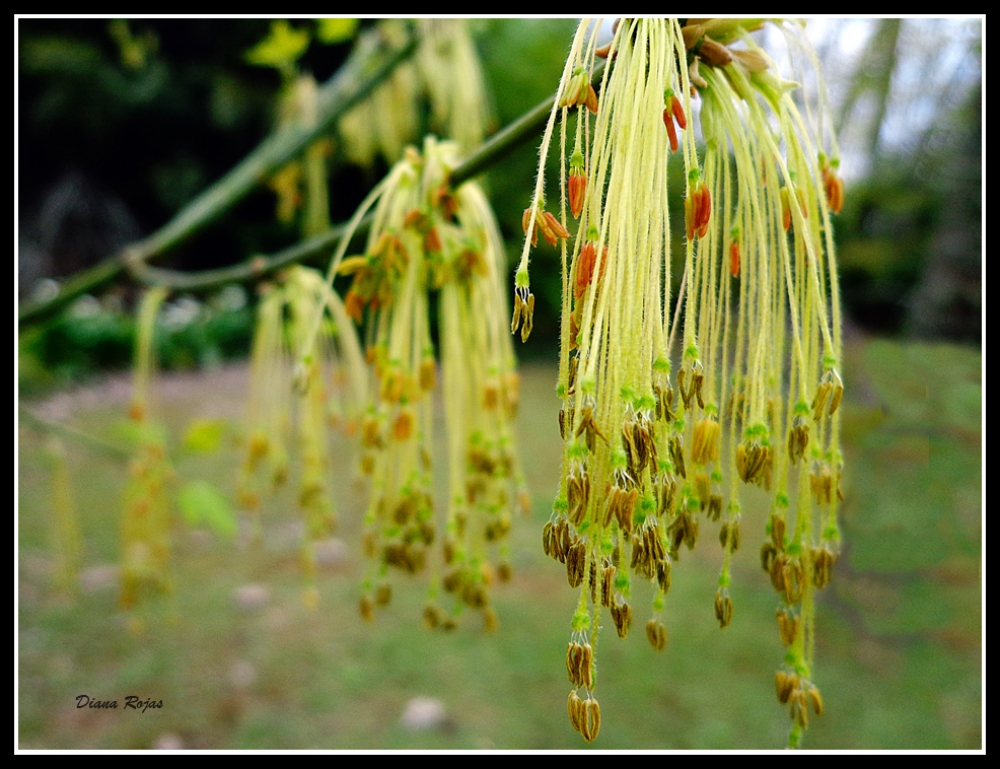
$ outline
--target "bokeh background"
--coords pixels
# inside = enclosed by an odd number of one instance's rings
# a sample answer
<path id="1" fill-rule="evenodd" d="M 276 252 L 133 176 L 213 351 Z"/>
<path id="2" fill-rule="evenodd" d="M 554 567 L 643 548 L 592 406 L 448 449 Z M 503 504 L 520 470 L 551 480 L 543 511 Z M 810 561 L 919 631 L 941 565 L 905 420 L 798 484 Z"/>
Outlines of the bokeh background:
<path id="1" fill-rule="evenodd" d="M 763 504 L 744 513 L 744 543 L 734 565 L 734 624 L 721 633 L 711 611 L 720 553 L 705 542 L 681 561 L 667 605 L 668 649 L 658 655 L 640 636 L 603 641 L 600 656 L 601 735 L 586 747 L 566 719 L 565 647 L 575 598 L 560 567 L 541 553 L 540 535 L 558 479 L 560 450 L 554 391 L 559 294 L 557 259 L 543 246 L 533 258 L 532 284 L 538 299 L 534 334 L 518 351 L 524 362 L 519 436 L 534 502 L 531 517 L 515 522 L 513 582 L 494 591 L 501 628 L 487 635 L 472 621 L 447 636 L 422 629 L 423 584 L 398 581 L 393 604 L 372 626 L 358 616 L 360 516 L 365 500 L 352 441 L 339 437 L 332 443 L 340 530 L 323 549 L 319 609 L 303 606 L 294 494 L 269 505 L 263 549 L 179 522 L 174 533 L 174 592 L 130 619 L 117 607 L 118 515 L 128 467 L 115 442 L 128 405 L 137 288 L 125 282 L 19 332 L 18 519 L 18 731 L 20 748 L 641 749 L 769 749 L 783 746 L 789 719 L 774 697 L 773 674 L 783 657 L 774 621 L 775 597 L 757 562 L 754 532 L 764 532 Z M 805 746 L 818 749 L 973 749 L 982 746 L 982 21 L 978 19 L 819 19 L 806 27 L 823 63 L 840 140 L 847 199 L 836 230 L 846 315 L 844 551 L 831 584 L 818 598 L 817 678 L 827 710 L 810 724 Z M 256 146 L 275 124 L 281 74 L 249 63 L 245 54 L 269 34 L 269 20 L 18 20 L 18 294 L 23 303 L 50 295 L 54 284 L 155 230 Z M 207 479 L 232 496 L 238 473 L 255 292 L 230 286 L 207 294 L 173 296 L 162 311 L 156 347 L 162 374 L 154 388 L 179 478 Z M 506 125 L 554 91 L 575 21 L 510 19 L 470 22 L 488 83 L 492 129 Z M 231 264 L 295 243 L 299 225 L 278 221 L 274 191 L 264 185 L 158 264 L 188 271 Z M 50 437 L 60 434 L 84 547 L 74 590 L 58 582 Z M 485 176 L 511 256 L 520 249 L 520 219 L 537 169 L 534 140 Z M 365 167 L 349 162 L 332 134 L 330 219 L 343 222 L 389 166 L 382 158 Z M 298 64 L 323 83 L 351 52 L 351 39 L 326 44 L 316 35 Z M 163 699 L 164 708 L 140 713 L 76 708 L 77 695 Z M 209 455 L 192 452 L 180 438 L 195 420 L 222 420 L 220 448 Z M 760 42 L 775 52 L 781 36 L 770 32 Z M 313 21 L 298 18 L 292 28 L 313 31 Z"/>

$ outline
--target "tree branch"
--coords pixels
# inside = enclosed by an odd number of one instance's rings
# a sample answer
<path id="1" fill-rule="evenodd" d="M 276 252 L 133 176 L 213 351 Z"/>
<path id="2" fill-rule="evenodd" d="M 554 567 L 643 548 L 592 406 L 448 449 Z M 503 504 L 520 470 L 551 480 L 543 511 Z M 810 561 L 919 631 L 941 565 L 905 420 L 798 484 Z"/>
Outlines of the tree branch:
<path id="1" fill-rule="evenodd" d="M 322 233 L 268 256 L 258 255 L 243 263 L 223 268 L 193 272 L 163 269 L 150 266 L 142 251 L 133 253 L 127 248 L 119 255 L 70 279 L 54 299 L 22 310 L 19 320 L 21 326 L 37 321 L 66 305 L 72 299 L 108 284 L 127 269 L 138 282 L 150 286 L 159 285 L 182 291 L 196 292 L 207 291 L 229 283 L 243 284 L 255 282 L 288 266 L 323 255 L 336 245 L 345 233 L 346 224 L 339 224 Z M 544 124 L 552 108 L 556 94 L 540 103 L 486 141 L 452 171 L 449 184 L 456 187 L 485 171 L 535 136 Z M 153 236 L 167 247 L 176 243 L 165 232 L 173 228 L 180 232 L 176 223 L 185 216 L 196 222 L 193 213 L 185 214 L 237 173 L 252 158 L 248 157 L 244 162 L 188 206 L 174 220 Z M 327 125 L 361 97 L 365 91 L 359 87 L 353 101 L 325 121 Z M 592 73 L 592 82 L 599 87 L 605 64 L 601 62 Z M 412 45 L 396 53 L 392 67 L 412 52 Z M 355 234 L 359 236 L 366 232 L 371 220 L 370 214 L 362 220 Z M 305 146 L 321 132 L 318 127 L 308 139 L 295 147 L 297 151 Z M 379 69 L 382 79 L 391 71 L 391 67 Z M 262 144 L 254 154 L 262 153 L 266 146 Z M 368 87 L 372 87 L 380 81 L 372 81 Z M 189 229 L 183 235 L 189 235 L 195 230 Z"/>
<path id="2" fill-rule="evenodd" d="M 19 327 L 39 321 L 66 306 L 79 296 L 99 289 L 117 279 L 127 268 L 139 272 L 147 261 L 177 245 L 220 215 L 241 199 L 265 178 L 290 160 L 324 133 L 346 112 L 365 97 L 394 71 L 396 67 L 412 55 L 416 47 L 416 38 L 412 33 L 405 45 L 387 55 L 376 29 L 362 35 L 355 51 L 336 74 L 321 88 L 318 97 L 319 120 L 312 128 L 294 127 L 273 133 L 226 175 L 185 206 L 174 218 L 146 239 L 129 245 L 99 264 L 73 276 L 63 284 L 54 298 L 19 308 Z"/>
<path id="3" fill-rule="evenodd" d="M 28 426 L 42 432 L 49 433 L 81 443 L 92 449 L 116 459 L 127 459 L 132 453 L 127 447 L 109 442 L 61 423 L 51 421 L 41 417 L 19 403 L 19 424 Z"/>
<path id="4" fill-rule="evenodd" d="M 287 266 L 321 256 L 334 247 L 345 233 L 346 224 L 339 224 L 322 233 L 269 256 L 258 255 L 243 263 L 224 268 L 194 272 L 160 269 L 141 263 L 133 264 L 131 270 L 136 280 L 147 285 L 162 285 L 178 290 L 195 292 L 210 290 L 229 283 L 245 283 L 257 281 Z M 535 136 L 544 124 L 551 110 L 555 96 L 544 100 L 486 141 L 452 171 L 450 181 L 451 187 L 457 187 L 488 169 Z M 371 222 L 370 214 L 362 220 L 355 232 L 358 236 L 365 233 Z M 594 71 L 592 81 L 598 86 L 605 66 L 602 62 Z"/>

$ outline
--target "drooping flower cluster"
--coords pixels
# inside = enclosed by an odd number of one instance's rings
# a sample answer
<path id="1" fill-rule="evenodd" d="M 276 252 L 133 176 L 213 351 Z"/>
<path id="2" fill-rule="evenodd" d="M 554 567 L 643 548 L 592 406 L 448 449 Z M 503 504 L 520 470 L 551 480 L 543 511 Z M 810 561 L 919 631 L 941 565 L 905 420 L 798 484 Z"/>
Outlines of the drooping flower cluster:
<path id="1" fill-rule="evenodd" d="M 415 22 L 418 46 L 414 60 L 398 67 L 382 86 L 376 89 L 373 94 L 349 111 L 340 121 L 340 133 L 347 157 L 367 168 L 379 154 L 392 164 L 399 159 L 405 147 L 419 135 L 421 114 L 428 110 L 430 128 L 458 142 L 460 154 L 467 154 L 483 140 L 489 120 L 485 80 L 480 62 L 468 30 L 468 21 L 460 19 L 423 19 Z M 385 40 L 395 46 L 404 45 L 407 35 L 406 21 L 394 19 L 381 22 L 379 29 Z"/>
<path id="2" fill-rule="evenodd" d="M 740 546 L 741 493 L 750 484 L 769 493 L 770 509 L 761 561 L 779 596 L 779 636 L 787 651 L 777 682 L 779 701 L 789 704 L 793 723 L 790 744 L 798 744 L 811 707 L 818 715 L 823 705 L 812 678 L 814 590 L 827 584 L 839 545 L 836 511 L 840 490 L 838 407 L 841 399 L 839 298 L 830 219 L 843 202 L 835 142 L 824 135 L 823 106 L 801 112 L 789 83 L 749 35 L 763 20 L 717 19 L 693 20 L 622 20 L 609 47 L 597 50 L 598 25 L 581 24 L 573 43 L 543 142 L 543 165 L 560 110 L 563 171 L 561 218 L 545 211 L 542 172 L 525 219 L 526 240 L 515 283 L 516 303 L 531 306 L 527 259 L 537 229 L 557 233 L 563 256 L 562 344 L 557 392 L 562 400 L 559 425 L 565 444 L 560 489 L 542 539 L 545 552 L 565 564 L 570 585 L 581 589 L 567 655 L 571 723 L 590 742 L 601 721 L 594 694 L 601 606 L 608 608 L 619 636 L 626 637 L 632 624 L 631 589 L 633 578 L 653 581 L 656 591 L 645 634 L 657 650 L 666 646 L 665 599 L 682 546 L 692 549 L 705 522 L 716 523 L 725 558 L 714 600 L 715 616 L 724 629 L 735 612 L 729 592 L 731 554 Z M 672 153 L 681 153 L 685 170 L 684 241 L 680 295 L 674 298 L 667 166 Z M 596 54 L 608 57 L 595 105 L 581 99 L 580 73 L 592 73 Z M 811 52 L 797 24 L 776 22 L 796 50 Z M 697 99 L 703 147 L 696 146 L 692 120 Z M 569 150 L 567 117 L 578 106 L 573 145 Z M 575 237 L 570 238 L 566 206 L 579 221 Z"/>
<path id="3" fill-rule="evenodd" d="M 507 306 L 501 278 L 504 271 L 503 247 L 493 215 L 482 192 L 472 182 L 451 190 L 448 177 L 457 160 L 457 145 L 428 138 L 422 154 L 411 148 L 359 209 L 350 228 L 374 205 L 373 219 L 364 254 L 343 259 L 349 237 L 344 239 L 330 272 L 352 277 L 345 299 L 346 310 L 359 325 L 367 320 L 366 349 L 374 374 L 369 404 L 361 423 L 362 471 L 371 478 L 372 494 L 365 517 L 364 549 L 371 562 L 360 605 L 362 616 L 373 618 L 375 607 L 391 602 L 390 569 L 421 573 L 430 562 L 433 574 L 423 620 L 431 627 L 454 628 L 464 606 L 482 610 L 486 629 L 497 627 L 488 589 L 494 580 L 510 578 L 507 539 L 514 504 L 527 505 L 511 427 L 519 395 L 511 341 L 506 331 Z M 441 373 L 446 411 L 449 483 L 446 525 L 442 536 L 435 522 L 432 468 L 432 392 L 438 380 L 429 313 L 431 291 L 438 291 Z M 441 590 L 454 596 L 450 613 L 440 606 Z M 430 557 L 435 544 L 441 547 L 440 559 Z M 500 555 L 497 566 L 491 564 L 493 550 Z"/>
<path id="4" fill-rule="evenodd" d="M 155 323 L 158 311 L 168 292 L 167 288 L 157 287 L 146 292 L 141 301 L 137 323 L 133 393 L 129 412 L 136 452 L 129 465 L 129 477 L 124 493 L 121 533 L 123 563 L 119 601 L 123 608 L 134 608 L 144 593 L 170 590 L 172 583 L 170 572 L 171 542 L 171 514 L 168 487 L 175 475 L 166 453 L 166 435 L 162 427 L 150 418 L 149 394 L 155 361 L 153 347 Z"/>
<path id="5" fill-rule="evenodd" d="M 299 265 L 284 272 L 276 282 L 264 286 L 258 308 L 252 353 L 250 393 L 247 417 L 248 432 L 237 497 L 241 507 L 251 515 L 254 540 L 261 537 L 260 514 L 265 494 L 288 481 L 291 454 L 301 456 L 298 501 L 305 526 L 302 559 L 307 584 L 304 596 L 307 606 L 316 607 L 314 543 L 333 532 L 336 518 L 329 478 L 328 428 L 344 419 L 349 432 L 355 429 L 365 388 L 364 363 L 353 327 L 339 298 L 329 289 L 319 272 Z M 323 312 L 318 334 L 311 335 L 317 307 Z M 301 361 L 293 376 L 292 359 Z M 293 433 L 296 439 L 294 449 L 290 448 Z"/>

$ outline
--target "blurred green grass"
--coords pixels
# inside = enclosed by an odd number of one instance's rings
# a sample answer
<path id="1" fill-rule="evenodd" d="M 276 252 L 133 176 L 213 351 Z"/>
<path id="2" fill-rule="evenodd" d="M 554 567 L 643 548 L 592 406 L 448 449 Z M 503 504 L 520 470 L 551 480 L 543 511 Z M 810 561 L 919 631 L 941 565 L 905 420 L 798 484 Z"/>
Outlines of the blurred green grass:
<path id="1" fill-rule="evenodd" d="M 746 494 L 743 541 L 734 563 L 732 626 L 720 633 L 712 607 L 720 556 L 712 528 L 703 521 L 702 542 L 678 563 L 665 614 L 669 640 L 666 651 L 654 653 L 642 635 L 651 594 L 636 589 L 634 630 L 626 642 L 605 631 L 598 652 L 598 695 L 603 715 L 600 737 L 586 746 L 567 722 L 565 652 L 577 593 L 566 585 L 564 569 L 541 553 L 540 534 L 558 479 L 560 450 L 553 369 L 532 366 L 523 371 L 519 440 L 534 501 L 533 519 L 514 522 L 512 583 L 493 589 L 500 631 L 485 635 L 472 612 L 454 634 L 428 633 L 419 622 L 426 588 L 421 580 L 396 579 L 393 604 L 366 625 L 356 611 L 362 570 L 359 521 L 365 494 L 353 478 L 355 457 L 346 439 L 334 444 L 336 500 L 347 557 L 322 569 L 318 611 L 303 606 L 293 497 L 277 497 L 265 510 L 265 545 L 257 551 L 179 526 L 175 539 L 173 593 L 141 609 L 141 631 L 130 632 L 107 568 L 117 563 L 119 496 L 125 480 L 125 463 L 70 444 L 69 462 L 85 544 L 83 564 L 87 587 L 73 600 L 54 590 L 48 478 L 39 434 L 22 425 L 19 431 L 19 746 L 23 749 L 144 749 L 158 744 L 211 749 L 775 749 L 783 747 L 790 721 L 774 695 L 773 675 L 783 657 L 774 619 L 776 599 L 756 557 L 764 523 L 761 498 Z M 811 722 L 804 746 L 817 749 L 978 749 L 982 743 L 981 488 L 981 355 L 968 347 L 876 341 L 856 341 L 847 351 L 844 417 L 846 498 L 842 511 L 845 548 L 831 585 L 818 599 L 816 681 L 823 691 L 826 713 Z M 177 435 L 194 418 L 241 413 L 240 392 L 206 373 L 183 395 L 163 399 L 164 417 Z M 231 494 L 239 465 L 235 441 L 217 455 L 179 459 L 179 477 L 211 479 Z M 444 704 L 446 720 L 435 730 L 409 731 L 399 718 L 414 697 L 434 697 Z M 108 437 L 125 406 L 109 402 L 75 411 L 72 425 Z M 241 608 L 233 593 L 245 585 L 266 585 L 268 598 L 256 609 Z M 163 699 L 163 708 L 140 713 L 120 709 L 124 696 Z M 77 709 L 79 694 L 120 701 L 118 710 Z"/>

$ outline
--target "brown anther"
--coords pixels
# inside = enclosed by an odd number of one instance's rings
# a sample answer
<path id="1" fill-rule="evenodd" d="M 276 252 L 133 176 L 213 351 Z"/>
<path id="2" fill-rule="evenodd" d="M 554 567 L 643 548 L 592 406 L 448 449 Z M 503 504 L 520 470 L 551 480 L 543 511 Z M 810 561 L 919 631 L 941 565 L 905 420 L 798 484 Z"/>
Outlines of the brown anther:
<path id="1" fill-rule="evenodd" d="M 533 294 L 529 293 L 525 304 L 522 310 L 522 315 L 521 338 L 522 343 L 527 341 L 533 328 L 533 315 L 535 304 L 535 298 Z"/>
<path id="2" fill-rule="evenodd" d="M 594 452 L 596 445 L 596 438 L 598 437 L 608 445 L 608 441 L 597 425 L 593 415 L 593 408 L 590 406 L 583 406 L 581 410 L 578 426 L 574 436 L 578 438 L 585 433 L 585 442 L 589 451 Z"/>
<path id="3" fill-rule="evenodd" d="M 594 741 L 598 735 L 601 722 L 599 705 L 596 699 L 591 697 L 584 701 L 584 708 L 581 720 L 581 727 L 580 732 L 584 739 L 589 743 Z"/>
<path id="4" fill-rule="evenodd" d="M 828 373 L 832 386 L 832 390 L 828 410 L 828 415 L 832 417 L 836 412 L 841 402 L 844 391 L 843 383 L 839 375 L 835 370 L 831 369 Z"/>
<path id="5" fill-rule="evenodd" d="M 668 528 L 671 538 L 672 550 L 675 554 L 683 542 L 691 551 L 696 543 L 698 535 L 698 521 L 693 517 L 689 511 L 685 509 L 680 512 Z"/>
<path id="6" fill-rule="evenodd" d="M 579 526 L 585 518 L 590 494 L 590 480 L 586 470 L 581 467 L 574 467 L 567 476 L 567 494 L 569 506 L 568 515 L 569 519 L 575 526 Z"/>
<path id="7" fill-rule="evenodd" d="M 376 417 L 366 417 L 362 424 L 362 434 L 361 443 L 364 448 L 382 448 L 384 445 L 381 433 L 380 423 Z"/>
<path id="8" fill-rule="evenodd" d="M 639 419 L 636 428 L 635 435 L 641 458 L 640 471 L 646 466 L 650 467 L 651 472 L 655 472 L 658 465 L 658 454 L 656 446 L 655 433 L 654 425 L 647 419 L 643 417 Z"/>
<path id="9" fill-rule="evenodd" d="M 647 638 L 654 649 L 658 651 L 662 651 L 667 643 L 667 635 L 665 626 L 661 623 L 654 619 L 650 619 L 646 625 L 646 630 Z"/>
<path id="10" fill-rule="evenodd" d="M 587 178 L 585 173 L 581 170 L 571 170 L 568 181 L 568 189 L 571 212 L 575 218 L 579 218 L 582 211 L 586 194 L 586 186 Z"/>
<path id="11" fill-rule="evenodd" d="M 499 388 L 499 384 L 495 379 L 491 378 L 484 383 L 483 390 L 483 396 L 482 400 L 484 408 L 489 411 L 494 411 L 498 408 L 500 395 Z"/>
<path id="12" fill-rule="evenodd" d="M 778 553 L 771 562 L 768 573 L 774 590 L 779 593 L 785 593 L 785 578 L 786 570 L 785 568 L 788 558 L 784 553 Z"/>
<path id="13" fill-rule="evenodd" d="M 582 650 L 580 670 L 582 684 L 581 685 L 588 689 L 592 689 L 594 684 L 593 675 L 594 670 L 593 653 L 593 649 L 589 643 L 582 644 Z"/>
<path id="14" fill-rule="evenodd" d="M 634 510 L 638 497 L 638 488 L 633 488 L 628 491 L 626 496 L 619 495 L 619 503 L 615 510 L 615 516 L 620 528 L 626 533 L 631 532 L 633 525 Z"/>
<path id="15" fill-rule="evenodd" d="M 653 386 L 656 402 L 655 418 L 658 420 L 673 421 L 675 417 L 673 410 L 673 391 L 668 382 L 661 386 L 659 383 L 654 382 Z"/>
<path id="16" fill-rule="evenodd" d="M 793 644 L 798 631 L 799 618 L 788 609 L 776 609 L 776 616 L 779 632 L 779 636 L 783 645 L 788 648 Z"/>
<path id="17" fill-rule="evenodd" d="M 367 594 L 363 594 L 359 601 L 359 610 L 362 617 L 365 621 L 373 621 L 374 617 L 374 602 L 371 596 Z"/>
<path id="18" fill-rule="evenodd" d="M 542 538 L 543 552 L 548 556 L 555 557 L 554 527 L 551 521 L 548 521 L 543 528 Z"/>
<path id="19" fill-rule="evenodd" d="M 683 452 L 683 444 L 681 435 L 674 435 L 669 438 L 668 444 L 671 460 L 674 466 L 675 473 L 681 477 L 686 479 L 686 471 Z"/>
<path id="20" fill-rule="evenodd" d="M 551 246 L 557 246 L 560 239 L 565 239 L 569 237 L 569 232 L 551 212 L 545 211 L 540 213 L 536 218 L 537 225 L 543 236 Z"/>
<path id="21" fill-rule="evenodd" d="M 586 565 L 586 544 L 581 540 L 579 540 L 568 549 L 566 557 L 566 565 L 568 582 L 571 588 L 577 588 L 582 584 Z"/>
<path id="22" fill-rule="evenodd" d="M 387 370 L 382 378 L 380 392 L 382 399 L 389 402 L 398 402 L 402 397 L 404 390 L 404 378 L 402 372 L 397 368 L 392 368 Z"/>
<path id="23" fill-rule="evenodd" d="M 773 457 L 771 447 L 754 440 L 749 442 L 745 441 L 737 447 L 737 468 L 740 478 L 745 482 L 755 484 L 769 490 Z"/>
<path id="24" fill-rule="evenodd" d="M 716 493 L 710 495 L 708 504 L 707 517 L 710 521 L 716 521 L 720 518 L 722 510 L 722 504 L 723 500 L 721 495 Z"/>
<path id="25" fill-rule="evenodd" d="M 705 465 L 718 460 L 721 429 L 718 421 L 713 415 L 699 421 L 695 428 L 692 440 L 691 458 L 696 464 Z"/>
<path id="26" fill-rule="evenodd" d="M 514 306 L 511 327 L 511 332 L 512 334 L 516 333 L 520 326 L 521 318 L 524 305 L 519 292 L 515 290 L 514 301 Z"/>
<path id="27" fill-rule="evenodd" d="M 667 133 L 671 152 L 676 152 L 679 146 L 679 142 L 672 113 L 669 107 L 668 107 L 663 110 L 663 120 Z"/>
<path id="28" fill-rule="evenodd" d="M 424 235 L 423 244 L 425 253 L 433 255 L 436 254 L 440 254 L 442 250 L 442 244 L 436 228 L 431 226 Z"/>
<path id="29" fill-rule="evenodd" d="M 443 620 L 443 609 L 435 604 L 428 603 L 423 610 L 423 621 L 426 627 L 430 630 L 437 629 Z"/>
<path id="30" fill-rule="evenodd" d="M 581 686 L 580 677 L 580 667 L 582 655 L 582 645 L 572 641 L 568 643 L 566 655 L 566 664 L 569 681 L 576 687 Z"/>
<path id="31" fill-rule="evenodd" d="M 581 732 L 581 717 L 584 707 L 583 702 L 577 694 L 575 689 L 572 689 L 568 697 L 567 708 L 571 724 L 576 731 Z"/>
<path id="32" fill-rule="evenodd" d="M 676 488 L 676 482 L 672 476 L 668 475 L 660 475 L 654 482 L 654 492 L 657 504 L 657 514 L 666 517 L 671 517 Z"/>
<path id="33" fill-rule="evenodd" d="M 791 694 L 790 699 L 791 710 L 790 713 L 797 726 L 804 728 L 808 726 L 808 713 L 807 698 L 805 693 L 802 688 L 798 688 Z"/>
<path id="34" fill-rule="evenodd" d="M 531 226 L 531 217 L 533 209 L 534 208 L 530 207 L 525 209 L 522 216 L 522 228 L 526 237 L 528 234 L 529 226 Z M 531 228 L 531 240 L 533 248 L 537 246 L 538 226 Z"/>
<path id="35" fill-rule="evenodd" d="M 574 298 L 578 301 L 584 297 L 593 279 L 594 270 L 597 260 L 597 253 L 595 244 L 588 240 L 581 249 L 575 262 L 574 291 Z M 602 277 L 607 265 L 607 247 L 605 246 L 602 252 L 600 276 Z"/>
<path id="36" fill-rule="evenodd" d="M 809 427 L 804 416 L 798 415 L 793 420 L 788 437 L 788 453 L 790 462 L 794 465 L 804 457 L 809 440 Z"/>
<path id="37" fill-rule="evenodd" d="M 801 563 L 798 558 L 787 558 L 784 561 L 781 571 L 781 582 L 786 602 L 791 605 L 797 603 L 801 600 L 803 589 L 803 579 L 804 577 Z"/>
<path id="38" fill-rule="evenodd" d="M 825 168 L 822 172 L 824 190 L 826 195 L 830 211 L 834 214 L 840 214 L 842 209 L 844 196 L 844 188 L 843 179 L 829 168 Z"/>
<path id="39" fill-rule="evenodd" d="M 730 529 L 729 544 L 731 552 L 736 552 L 740 547 L 741 542 L 740 527 L 740 522 L 738 518 L 732 522 Z"/>
<path id="40" fill-rule="evenodd" d="M 770 532 L 771 540 L 776 551 L 784 551 L 785 547 L 785 537 L 786 525 L 784 519 L 773 514 L 770 518 Z"/>
<path id="41" fill-rule="evenodd" d="M 631 558 L 629 568 L 638 573 L 648 577 L 652 577 L 651 569 L 652 564 L 645 550 L 644 540 L 638 533 L 632 536 L 631 545 Z"/>
<path id="42" fill-rule="evenodd" d="M 482 608 L 488 604 L 488 597 L 485 585 L 480 582 L 465 582 L 463 586 L 461 597 L 465 604 L 472 608 Z"/>
<path id="43" fill-rule="evenodd" d="M 798 688 L 799 680 L 797 674 L 780 670 L 776 672 L 775 682 L 778 699 L 781 704 L 786 704 L 794 691 Z"/>
<path id="44" fill-rule="evenodd" d="M 731 622 L 733 611 L 733 603 L 727 592 L 718 590 L 715 596 L 714 609 L 716 618 L 720 624 L 720 629 L 725 629 Z"/>
<path id="45" fill-rule="evenodd" d="M 670 560 L 664 558 L 656 561 L 656 578 L 660 589 L 666 594 L 670 589 L 672 582 L 672 565 Z"/>
<path id="46" fill-rule="evenodd" d="M 829 583 L 836 558 L 835 554 L 825 546 L 821 548 L 813 548 L 811 552 L 813 563 L 813 583 L 817 589 L 822 589 Z"/>
<path id="47" fill-rule="evenodd" d="M 452 569 L 445 574 L 442 580 L 442 586 L 447 593 L 455 593 L 463 585 L 463 574 L 457 569 Z"/>
<path id="48" fill-rule="evenodd" d="M 654 526 L 650 525 L 645 528 L 644 534 L 646 541 L 646 547 L 651 559 L 656 562 L 664 559 L 667 554 L 658 529 Z"/>
<path id="49" fill-rule="evenodd" d="M 627 636 L 630 628 L 632 616 L 630 606 L 626 601 L 620 604 L 612 603 L 610 607 L 611 614 L 618 634 L 620 638 L 625 639 Z"/>
<path id="50" fill-rule="evenodd" d="M 825 461 L 821 463 L 815 463 L 810 474 L 810 483 L 812 492 L 817 504 L 831 504 L 833 496 L 833 481 L 832 472 L 829 466 Z"/>
<path id="51" fill-rule="evenodd" d="M 765 542 L 762 546 L 760 556 L 762 569 L 766 572 L 770 573 L 773 564 L 778 552 L 772 542 Z"/>
<path id="52" fill-rule="evenodd" d="M 499 628 L 499 623 L 497 614 L 495 610 L 492 606 L 486 606 L 483 610 L 483 632 L 491 633 L 496 632 Z"/>
<path id="53" fill-rule="evenodd" d="M 818 716 L 822 715 L 823 711 L 823 702 L 818 688 L 814 685 L 810 683 L 806 689 L 806 694 L 810 703 L 813 707 L 814 712 Z"/>
<path id="54" fill-rule="evenodd" d="M 704 472 L 697 472 L 694 477 L 694 488 L 700 504 L 700 508 L 703 512 L 708 505 L 711 494 L 711 482 L 708 474 Z"/>
<path id="55" fill-rule="evenodd" d="M 812 406 L 814 421 L 819 422 L 827 405 L 834 388 L 833 384 L 824 376 L 817 387 Z"/>
<path id="56" fill-rule="evenodd" d="M 787 187 L 782 187 L 780 191 L 780 197 L 782 216 L 782 226 L 784 231 L 786 232 L 791 228 L 792 218 L 789 192 Z"/>
<path id="57" fill-rule="evenodd" d="M 565 564 L 570 547 L 576 542 L 575 536 L 571 533 L 569 523 L 561 517 L 555 528 L 557 548 L 555 553 L 557 560 Z"/>
<path id="58" fill-rule="evenodd" d="M 691 201 L 690 208 L 691 217 L 688 227 L 690 240 L 697 234 L 699 238 L 704 238 L 707 233 L 712 211 L 711 195 L 706 183 L 702 180 L 696 186 L 689 197 Z"/>
<path id="59" fill-rule="evenodd" d="M 603 606 L 610 607 L 614 606 L 614 596 L 613 592 L 614 580 L 616 570 L 614 566 L 606 562 L 601 571 L 601 602 Z"/>
<path id="60" fill-rule="evenodd" d="M 415 420 L 415 414 L 412 409 L 407 407 L 400 410 L 393 425 L 393 432 L 394 438 L 398 441 L 404 441 L 410 438 L 413 432 Z"/>

